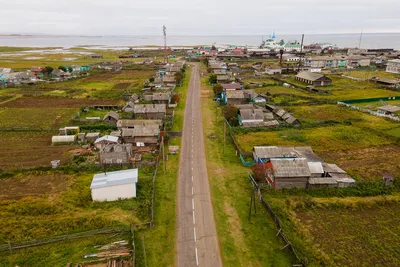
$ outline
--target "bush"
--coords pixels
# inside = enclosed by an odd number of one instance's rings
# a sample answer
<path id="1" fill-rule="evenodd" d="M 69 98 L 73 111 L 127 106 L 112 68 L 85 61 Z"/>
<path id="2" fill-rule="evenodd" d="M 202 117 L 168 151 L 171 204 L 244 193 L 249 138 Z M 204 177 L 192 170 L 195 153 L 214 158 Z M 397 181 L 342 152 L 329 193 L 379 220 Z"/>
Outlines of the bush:
<path id="1" fill-rule="evenodd" d="M 213 89 L 215 95 L 218 95 L 222 93 L 223 92 L 223 88 L 222 85 L 218 84 L 214 86 Z"/>
<path id="2" fill-rule="evenodd" d="M 171 104 L 177 104 L 180 100 L 180 96 L 178 94 L 174 94 L 171 99 Z"/>

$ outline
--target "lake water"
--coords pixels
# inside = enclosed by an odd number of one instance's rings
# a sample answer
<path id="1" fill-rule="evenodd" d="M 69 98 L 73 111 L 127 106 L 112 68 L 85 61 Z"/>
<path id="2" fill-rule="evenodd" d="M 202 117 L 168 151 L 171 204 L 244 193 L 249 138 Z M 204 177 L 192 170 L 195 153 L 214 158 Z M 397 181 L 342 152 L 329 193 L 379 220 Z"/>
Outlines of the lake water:
<path id="1" fill-rule="evenodd" d="M 68 48 L 78 46 L 100 46 L 115 47 L 146 46 L 150 45 L 163 46 L 163 36 L 153 36 L 149 35 L 147 36 L 0 36 L 0 46 L 43 47 L 61 47 Z M 214 43 L 223 44 L 258 46 L 261 42 L 263 37 L 260 35 L 217 35 L 213 36 L 168 36 L 168 46 L 192 46 L 205 44 L 209 45 Z M 359 46 L 360 34 L 312 34 L 305 35 L 304 44 L 309 44 L 319 42 L 326 42 L 338 45 L 340 47 L 354 48 Z M 373 34 L 363 34 L 361 48 L 392 48 L 400 50 L 400 33 L 379 33 Z M 287 41 L 292 40 L 296 40 L 301 41 L 301 34 L 297 35 L 276 35 L 277 40 L 283 39 Z M 264 38 L 268 38 L 267 34 Z"/>

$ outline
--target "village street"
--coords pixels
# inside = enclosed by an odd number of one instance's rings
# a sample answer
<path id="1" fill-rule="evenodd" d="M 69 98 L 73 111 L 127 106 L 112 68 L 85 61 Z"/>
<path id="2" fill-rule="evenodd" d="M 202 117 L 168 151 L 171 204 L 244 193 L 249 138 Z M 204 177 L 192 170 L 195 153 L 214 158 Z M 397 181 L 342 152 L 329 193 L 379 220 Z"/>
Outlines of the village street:
<path id="1" fill-rule="evenodd" d="M 201 112 L 200 93 L 200 82 L 199 67 L 195 65 L 191 74 L 188 92 L 184 119 L 183 136 L 180 163 L 178 182 L 177 223 L 177 258 L 178 266 L 212 266 L 217 267 L 222 265 L 211 200 L 206 164 Z"/>

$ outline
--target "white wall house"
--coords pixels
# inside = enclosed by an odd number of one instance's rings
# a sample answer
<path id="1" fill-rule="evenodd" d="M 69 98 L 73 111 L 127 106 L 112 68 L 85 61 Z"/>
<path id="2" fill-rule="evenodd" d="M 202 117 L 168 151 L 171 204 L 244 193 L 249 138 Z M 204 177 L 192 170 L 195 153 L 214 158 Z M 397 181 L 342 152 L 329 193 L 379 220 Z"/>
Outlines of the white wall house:
<path id="1" fill-rule="evenodd" d="M 136 197 L 136 185 L 138 181 L 138 169 L 131 169 L 127 170 L 95 174 L 90 187 L 93 201 L 114 201 L 120 199 L 124 199 Z"/>

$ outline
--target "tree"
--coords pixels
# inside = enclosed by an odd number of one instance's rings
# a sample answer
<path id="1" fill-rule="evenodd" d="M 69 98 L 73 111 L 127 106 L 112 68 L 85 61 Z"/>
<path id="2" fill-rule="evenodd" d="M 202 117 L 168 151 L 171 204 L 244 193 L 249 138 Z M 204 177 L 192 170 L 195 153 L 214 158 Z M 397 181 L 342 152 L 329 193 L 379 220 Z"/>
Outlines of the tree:
<path id="1" fill-rule="evenodd" d="M 153 77 L 152 76 L 149 80 L 149 82 L 152 82 L 150 83 L 154 82 L 155 78 Z"/>
<path id="2" fill-rule="evenodd" d="M 54 68 L 50 66 L 46 66 L 44 71 L 45 71 L 46 74 L 50 75 L 54 69 L 52 69 Z"/>
<path id="3" fill-rule="evenodd" d="M 259 182 L 265 182 L 266 177 L 267 173 L 267 167 L 266 163 L 262 163 L 264 164 L 257 164 L 252 167 L 253 176 L 256 181 Z"/>
<path id="4" fill-rule="evenodd" d="M 211 50 L 216 50 L 218 49 L 214 46 L 216 45 L 212 45 Z"/>
<path id="5" fill-rule="evenodd" d="M 285 43 L 284 39 L 281 39 L 279 43 L 280 46 L 283 46 Z"/>
<path id="6" fill-rule="evenodd" d="M 67 68 L 63 66 L 59 66 L 58 69 L 63 70 L 61 71 L 67 72 Z"/>
<path id="7" fill-rule="evenodd" d="M 215 95 L 218 95 L 222 93 L 223 92 L 223 88 L 222 85 L 218 84 L 214 86 L 213 89 Z"/>
<path id="8" fill-rule="evenodd" d="M 232 126 L 238 126 L 239 124 L 237 118 L 238 113 L 239 109 L 232 105 L 228 105 L 223 108 L 223 114 L 225 118 L 231 125 Z"/>
<path id="9" fill-rule="evenodd" d="M 180 96 L 178 94 L 174 94 L 171 99 L 171 104 L 177 104 L 180 100 Z"/>
<path id="10" fill-rule="evenodd" d="M 215 74 L 210 74 L 209 80 L 210 84 L 216 84 L 217 82 L 217 75 Z"/>
<path id="11" fill-rule="evenodd" d="M 70 65 L 68 68 L 68 72 L 72 73 L 73 71 L 73 69 Z"/>
<path id="12" fill-rule="evenodd" d="M 183 74 L 181 71 L 177 71 L 179 72 L 176 72 L 174 76 L 175 76 L 175 80 L 178 85 L 180 85 L 182 80 L 183 80 L 184 75 Z"/>

